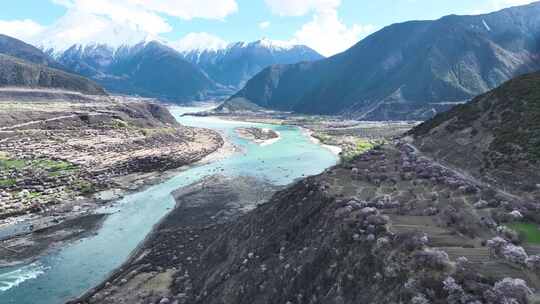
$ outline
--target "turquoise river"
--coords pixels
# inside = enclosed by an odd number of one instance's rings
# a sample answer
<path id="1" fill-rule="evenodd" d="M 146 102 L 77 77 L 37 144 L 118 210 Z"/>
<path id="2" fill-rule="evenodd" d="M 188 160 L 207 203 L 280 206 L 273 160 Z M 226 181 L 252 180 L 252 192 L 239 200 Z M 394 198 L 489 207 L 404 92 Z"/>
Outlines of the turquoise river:
<path id="1" fill-rule="evenodd" d="M 67 244 L 29 264 L 0 269 L 0 303 L 33 304 L 59 304 L 79 295 L 103 281 L 109 273 L 122 264 L 136 247 L 151 231 L 154 225 L 174 207 L 175 203 L 170 193 L 176 189 L 190 184 L 204 177 L 218 172 L 232 176 L 245 175 L 263 178 L 277 185 L 286 185 L 301 177 L 320 173 L 337 162 L 337 156 L 323 147 L 311 141 L 298 127 L 269 125 L 228 121 L 213 118 L 182 116 L 183 113 L 201 110 L 201 108 L 193 108 L 177 107 L 170 110 L 183 125 L 209 128 L 219 131 L 242 151 L 211 163 L 194 166 L 159 184 L 149 187 L 143 191 L 128 195 L 110 207 L 104 208 L 101 212 L 110 213 L 103 225 L 95 235 Z M 233 130 L 241 126 L 255 126 L 277 130 L 281 136 L 280 140 L 264 147 L 239 138 Z"/>

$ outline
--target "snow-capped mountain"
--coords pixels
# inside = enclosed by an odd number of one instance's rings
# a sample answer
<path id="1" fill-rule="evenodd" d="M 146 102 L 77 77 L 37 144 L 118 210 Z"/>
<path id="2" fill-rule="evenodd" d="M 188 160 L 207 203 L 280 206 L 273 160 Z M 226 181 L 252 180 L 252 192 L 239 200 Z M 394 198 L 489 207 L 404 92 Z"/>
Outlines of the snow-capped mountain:
<path id="1" fill-rule="evenodd" d="M 111 44 L 96 42 L 77 43 L 68 48 L 61 47 L 60 49 L 49 48 L 49 52 L 63 65 L 73 71 L 97 81 L 111 91 L 162 96 L 174 98 L 186 98 L 195 96 L 204 97 L 204 92 L 215 89 L 221 92 L 217 95 L 231 93 L 243 86 L 245 82 L 268 66 L 276 64 L 284 64 L 323 59 L 321 55 L 306 46 L 292 44 L 265 39 L 249 43 L 239 42 L 230 44 L 216 43 L 208 45 L 204 49 L 200 46 L 189 48 L 178 44 L 144 40 L 134 44 L 127 43 L 123 44 L 115 43 Z M 140 62 L 135 61 L 131 58 L 150 60 L 144 53 L 150 44 L 167 52 L 168 56 L 152 59 L 160 62 L 157 66 L 182 66 L 183 72 L 193 75 L 196 83 L 205 84 L 200 87 L 195 85 L 201 92 L 192 91 L 187 96 L 168 96 L 168 92 L 155 91 L 145 83 L 145 89 L 141 91 L 140 84 L 134 84 L 132 76 L 120 73 L 118 66 L 126 67 L 127 61 L 134 65 L 130 73 L 135 73 L 140 66 Z M 176 70 L 174 74 L 159 72 L 158 77 L 178 78 L 182 71 Z M 182 85 L 187 87 L 186 77 Z M 156 85 L 164 82 L 157 80 Z"/>
<path id="2" fill-rule="evenodd" d="M 323 59 L 319 53 L 305 46 L 265 39 L 249 43 L 243 42 L 228 44 L 224 41 L 201 36 L 202 34 L 187 36 L 181 42 L 167 42 L 136 28 L 116 24 L 110 20 L 101 20 L 99 16 L 80 14 L 74 12 L 64 17 L 40 36 L 34 39 L 33 44 L 39 47 L 69 70 L 93 79 L 110 91 L 122 93 L 161 97 L 176 100 L 200 99 L 209 96 L 231 95 L 252 77 L 270 65 L 279 64 L 286 64 Z M 71 37 L 69 27 L 63 25 L 73 24 L 77 18 L 92 26 L 84 36 Z M 155 73 L 153 79 L 147 76 Z"/>
<path id="3" fill-rule="evenodd" d="M 221 48 L 198 48 L 189 50 L 177 48 L 186 60 L 200 67 L 211 78 L 221 84 L 238 88 L 242 87 L 248 80 L 268 66 L 276 64 L 290 64 L 305 61 L 312 61 L 324 58 L 323 56 L 307 46 L 291 44 L 291 43 L 266 39 L 262 39 L 251 43 L 241 42 L 233 43 Z"/>
<path id="4" fill-rule="evenodd" d="M 76 45 L 84 48 L 88 46 L 105 45 L 110 48 L 117 49 L 123 46 L 133 46 L 138 44 L 143 41 L 151 41 L 156 40 L 160 41 L 158 37 L 149 33 L 143 29 L 136 25 L 117 22 L 107 17 L 75 10 L 71 10 L 40 34 L 32 38 L 29 42 L 56 58 L 61 55 L 66 51 Z"/>
<path id="5" fill-rule="evenodd" d="M 74 72 L 93 79 L 112 92 L 162 98 L 180 102 L 202 99 L 219 89 L 218 85 L 210 79 L 197 67 L 184 59 L 179 52 L 158 41 L 145 41 L 132 45 L 122 45 L 118 47 L 100 43 L 76 44 L 62 52 L 52 50 L 57 60 L 64 66 Z"/>
<path id="6" fill-rule="evenodd" d="M 187 100 L 195 98 L 205 98 L 208 94 L 217 95 L 232 94 L 253 76 L 269 65 L 291 63 L 324 58 L 308 47 L 266 39 L 250 43 L 241 42 L 229 44 L 220 38 L 207 33 L 192 33 L 175 42 L 166 41 L 158 36 L 159 31 L 153 31 L 134 19 L 112 18 L 101 8 L 95 7 L 99 10 L 84 10 L 73 7 L 54 23 L 32 37 L 27 39 L 29 43 L 37 47 L 56 61 L 69 72 L 74 72 L 93 79 L 110 91 L 124 93 L 163 97 L 176 100 Z M 147 76 L 155 74 L 153 78 Z"/>

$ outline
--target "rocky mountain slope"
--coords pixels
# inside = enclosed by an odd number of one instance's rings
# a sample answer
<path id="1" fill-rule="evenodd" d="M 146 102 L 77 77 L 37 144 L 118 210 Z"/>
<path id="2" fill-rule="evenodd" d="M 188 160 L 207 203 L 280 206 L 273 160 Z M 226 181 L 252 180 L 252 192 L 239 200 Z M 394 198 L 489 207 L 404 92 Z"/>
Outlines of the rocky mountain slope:
<path id="1" fill-rule="evenodd" d="M 105 91 L 95 83 L 81 76 L 69 73 L 67 68 L 57 62 L 51 57 L 35 47 L 25 43 L 17 39 L 4 35 L 0 35 L 0 87 L 13 87 L 36 88 L 59 89 L 79 92 L 92 95 L 104 95 Z"/>
<path id="2" fill-rule="evenodd" d="M 36 64 L 3 54 L 0 54 L 0 87 L 13 87 L 36 88 L 59 89 L 71 91 L 75 91 L 91 95 L 106 95 L 105 91 L 99 86 L 93 82 L 83 77 L 45 66 L 46 65 Z"/>
<path id="3" fill-rule="evenodd" d="M 267 67 L 276 64 L 291 64 L 306 61 L 313 61 L 325 58 L 309 47 L 301 45 L 295 45 L 276 42 L 268 39 L 264 39 L 249 43 L 241 42 L 233 43 L 222 49 L 213 49 L 191 50 L 182 52 L 183 56 L 192 63 L 200 67 L 211 78 L 221 84 L 234 87 L 239 89 L 252 77 Z"/>
<path id="4" fill-rule="evenodd" d="M 37 48 L 22 41 L 5 35 L 0 34 L 0 53 L 28 61 L 32 63 L 44 65 L 54 68 L 61 69 L 65 69 L 62 65 L 55 61 L 54 59 Z"/>
<path id="5" fill-rule="evenodd" d="M 67 67 L 85 76 L 92 78 L 109 90 L 114 92 L 162 98 L 180 102 L 206 98 L 211 92 L 219 91 L 219 86 L 205 75 L 200 69 L 187 61 L 176 50 L 156 41 L 138 43 L 134 46 L 125 46 L 118 48 L 113 48 L 106 45 L 90 44 L 85 46 L 75 45 L 59 55 L 58 61 Z"/>
<path id="6" fill-rule="evenodd" d="M 277 65 L 268 68 L 251 79 L 243 89 L 231 99 L 241 97 L 266 108 L 317 114 L 347 114 L 360 118 L 376 120 L 425 119 L 460 102 L 465 101 L 498 85 L 515 76 L 540 69 L 540 48 L 538 41 L 540 34 L 540 2 L 528 5 L 511 8 L 489 14 L 473 16 L 447 16 L 435 21 L 415 21 L 391 25 L 369 36 L 345 52 L 321 61 L 291 65 Z"/>
<path id="7" fill-rule="evenodd" d="M 519 77 L 508 82 L 496 89 L 478 97 L 468 104 L 456 107 L 449 111 L 439 115 L 419 126 L 411 132 L 418 147 L 436 158 L 444 161 L 459 168 L 465 169 L 474 176 L 481 177 L 487 182 L 504 187 L 510 192 L 518 194 L 527 194 L 530 198 L 540 199 L 540 170 L 540 73 L 534 73 Z"/>

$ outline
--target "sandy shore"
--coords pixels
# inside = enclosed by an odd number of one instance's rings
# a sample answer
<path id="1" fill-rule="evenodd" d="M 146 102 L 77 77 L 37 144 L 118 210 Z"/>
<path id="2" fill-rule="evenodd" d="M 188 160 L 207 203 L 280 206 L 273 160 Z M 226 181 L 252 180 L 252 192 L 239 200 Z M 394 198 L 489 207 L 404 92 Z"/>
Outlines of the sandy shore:
<path id="1" fill-rule="evenodd" d="M 248 128 L 236 128 L 235 131 L 237 135 L 241 138 L 254 142 L 262 146 L 267 146 L 273 144 L 281 139 L 281 134 L 277 131 L 267 128 L 250 127 Z"/>
<path id="2" fill-rule="evenodd" d="M 278 137 L 266 140 L 259 144 L 262 146 L 266 146 L 271 145 L 275 143 L 280 140 L 281 140 L 281 136 L 280 132 L 274 130 L 274 131 L 278 136 Z"/>
<path id="3" fill-rule="evenodd" d="M 308 136 L 311 141 L 316 144 L 320 145 L 335 154 L 339 156 L 342 151 L 342 148 L 338 146 L 328 145 L 321 143 L 321 141 L 313 136 L 313 131 L 309 129 L 302 127 L 300 127 L 303 133 L 307 136 Z"/>

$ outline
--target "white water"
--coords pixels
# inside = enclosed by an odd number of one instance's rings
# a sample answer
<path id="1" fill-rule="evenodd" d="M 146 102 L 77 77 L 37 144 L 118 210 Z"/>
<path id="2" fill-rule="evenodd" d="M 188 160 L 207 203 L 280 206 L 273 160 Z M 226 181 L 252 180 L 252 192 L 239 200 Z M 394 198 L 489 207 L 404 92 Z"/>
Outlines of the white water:
<path id="1" fill-rule="evenodd" d="M 3 292 L 18 286 L 25 281 L 35 279 L 39 276 L 45 273 L 46 267 L 39 262 L 35 262 L 12 271 L 0 274 L 0 292 Z"/>

